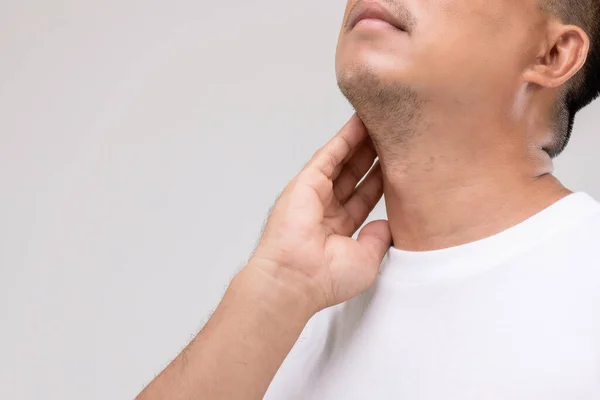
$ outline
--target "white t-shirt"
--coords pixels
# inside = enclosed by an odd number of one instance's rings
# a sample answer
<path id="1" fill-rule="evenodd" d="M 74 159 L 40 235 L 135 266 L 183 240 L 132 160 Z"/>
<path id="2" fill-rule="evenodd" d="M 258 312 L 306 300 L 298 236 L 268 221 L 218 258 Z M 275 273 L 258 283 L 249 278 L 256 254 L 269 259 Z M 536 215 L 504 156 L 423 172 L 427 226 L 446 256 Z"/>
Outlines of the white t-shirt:
<path id="1" fill-rule="evenodd" d="M 377 281 L 368 291 L 344 303 L 318 312 L 309 322 L 276 375 L 265 396 L 267 400 L 321 399 L 476 400 L 559 400 L 600 399 L 600 204 L 586 193 L 578 192 L 564 198 L 523 222 L 498 234 L 472 243 L 435 251 L 413 252 L 391 248 L 384 259 Z"/>

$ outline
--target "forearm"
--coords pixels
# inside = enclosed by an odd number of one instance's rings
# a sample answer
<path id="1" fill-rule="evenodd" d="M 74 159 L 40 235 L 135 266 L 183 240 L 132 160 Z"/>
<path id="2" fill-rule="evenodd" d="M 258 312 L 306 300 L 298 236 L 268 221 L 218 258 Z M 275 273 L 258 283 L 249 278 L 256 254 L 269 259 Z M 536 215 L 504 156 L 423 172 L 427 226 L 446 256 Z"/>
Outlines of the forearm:
<path id="1" fill-rule="evenodd" d="M 260 269 L 247 266 L 233 279 L 221 302 L 203 329 L 187 347 L 139 396 L 139 400 L 163 399 L 262 399 L 276 372 L 296 341 L 307 322 L 314 313 L 314 308 L 309 297 L 300 290 L 290 290 L 289 286 Z"/>
<path id="2" fill-rule="evenodd" d="M 373 209 L 383 194 L 382 168 L 378 165 L 370 170 L 365 160 L 374 161 L 376 154 L 364 125 L 356 114 L 342 130 L 318 151 L 298 175 L 287 185 L 272 209 L 258 245 L 249 263 L 233 280 L 212 317 L 194 340 L 139 396 L 140 400 L 163 399 L 185 400 L 262 399 L 273 378 L 310 318 L 318 311 L 343 302 L 368 289 L 376 279 L 380 264 L 391 243 L 391 233 L 387 221 L 373 221 L 362 229 L 356 240 L 351 237 Z"/>

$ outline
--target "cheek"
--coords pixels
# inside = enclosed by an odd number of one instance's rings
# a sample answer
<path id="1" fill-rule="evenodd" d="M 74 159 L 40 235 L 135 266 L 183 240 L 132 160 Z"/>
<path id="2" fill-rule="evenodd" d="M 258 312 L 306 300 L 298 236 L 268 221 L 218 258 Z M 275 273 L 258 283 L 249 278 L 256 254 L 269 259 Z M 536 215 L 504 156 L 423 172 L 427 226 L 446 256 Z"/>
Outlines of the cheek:
<path id="1" fill-rule="evenodd" d="M 506 30 L 488 26 L 481 18 L 474 18 L 473 14 L 456 15 L 456 19 L 449 20 L 446 15 L 430 15 L 421 21 L 420 30 L 414 37 L 414 60 L 415 79 L 425 87 L 436 88 L 438 92 L 446 90 L 450 93 L 463 93 L 469 97 L 483 97 L 503 86 L 511 83 L 517 73 L 518 55 L 511 44 L 519 41 L 516 37 Z"/>
<path id="2" fill-rule="evenodd" d="M 495 53 L 502 54 L 505 50 L 498 47 L 510 41 L 511 29 L 507 29 L 511 22 L 515 17 L 510 3 L 516 0 L 415 0 L 415 9 L 418 13 L 418 31 L 415 37 L 415 48 L 420 52 L 419 57 L 423 60 L 434 62 L 438 59 L 446 64 L 450 68 L 457 68 L 457 73 L 464 67 L 475 66 L 479 62 L 489 62 L 494 59 Z"/>

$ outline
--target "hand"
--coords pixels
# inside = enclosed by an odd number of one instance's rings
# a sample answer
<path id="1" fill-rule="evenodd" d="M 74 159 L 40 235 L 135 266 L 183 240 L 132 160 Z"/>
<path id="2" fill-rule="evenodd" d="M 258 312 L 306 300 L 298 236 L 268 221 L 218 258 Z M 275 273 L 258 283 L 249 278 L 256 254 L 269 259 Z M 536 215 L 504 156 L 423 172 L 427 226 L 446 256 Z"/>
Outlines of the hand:
<path id="1" fill-rule="evenodd" d="M 312 158 L 302 170 L 286 187 L 271 211 L 262 236 L 249 264 L 264 270 L 280 281 L 296 290 L 302 290 L 315 301 L 315 312 L 345 301 L 365 291 L 374 283 L 383 257 L 391 244 L 391 235 L 387 221 L 381 220 L 369 223 L 361 230 L 356 241 L 351 237 L 364 222 L 383 194 L 383 183 L 381 167 L 378 162 L 370 169 L 376 157 L 376 152 L 361 120 L 355 114 L 336 136 L 314 154 Z M 357 187 L 357 183 L 368 172 L 367 176 Z"/>

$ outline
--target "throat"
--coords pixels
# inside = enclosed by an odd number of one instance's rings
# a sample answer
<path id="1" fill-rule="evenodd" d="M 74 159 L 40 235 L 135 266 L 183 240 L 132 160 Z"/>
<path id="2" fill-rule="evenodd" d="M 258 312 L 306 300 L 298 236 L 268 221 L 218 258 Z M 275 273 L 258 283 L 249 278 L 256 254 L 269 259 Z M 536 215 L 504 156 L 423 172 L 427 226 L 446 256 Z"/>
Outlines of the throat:
<path id="1" fill-rule="evenodd" d="M 449 182 L 436 185 L 433 180 L 410 185 L 407 181 L 395 180 L 392 176 L 385 176 L 385 202 L 393 240 L 394 247 L 405 250 L 416 251 L 436 250 L 461 245 L 479 240 L 501 232 L 529 218 L 572 192 L 564 187 L 554 176 L 548 174 L 537 178 L 525 179 L 518 181 L 494 180 L 465 182 L 453 185 Z"/>

